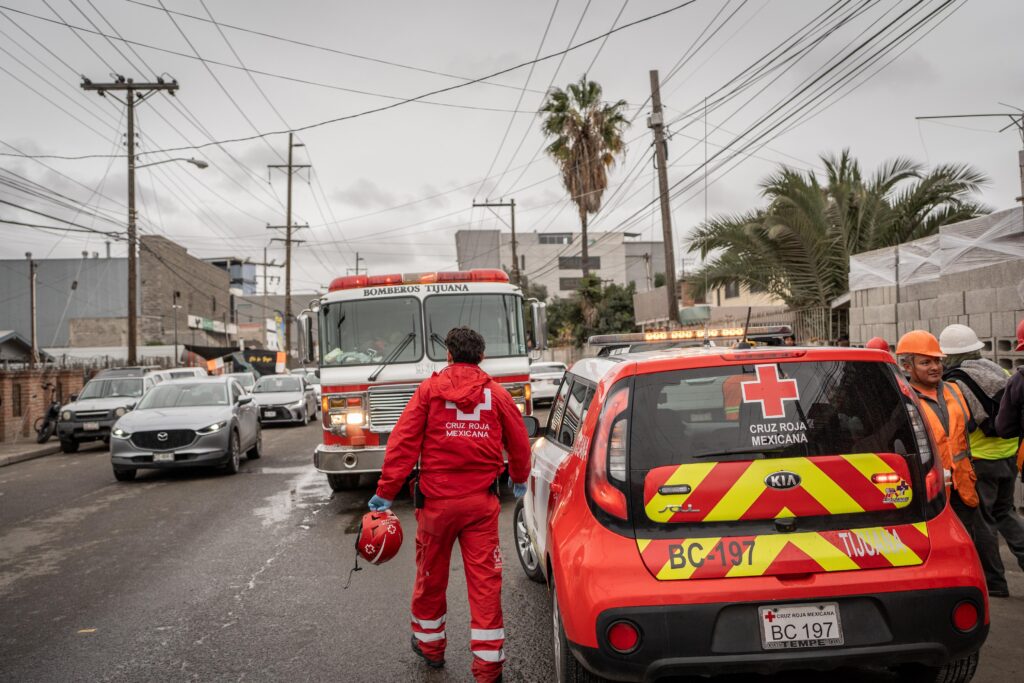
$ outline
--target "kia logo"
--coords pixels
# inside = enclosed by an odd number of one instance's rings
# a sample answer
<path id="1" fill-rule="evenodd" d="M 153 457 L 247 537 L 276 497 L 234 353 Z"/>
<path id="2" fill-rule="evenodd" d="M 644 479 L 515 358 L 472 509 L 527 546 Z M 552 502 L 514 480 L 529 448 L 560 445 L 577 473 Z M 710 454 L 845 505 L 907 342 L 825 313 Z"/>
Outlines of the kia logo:
<path id="1" fill-rule="evenodd" d="M 774 489 L 781 490 L 786 490 L 794 488 L 801 484 L 801 477 L 796 473 L 784 470 L 769 474 L 764 480 L 765 485 Z"/>
<path id="2" fill-rule="evenodd" d="M 165 441 L 169 438 L 167 432 L 159 432 L 157 435 L 157 439 L 160 441 Z"/>

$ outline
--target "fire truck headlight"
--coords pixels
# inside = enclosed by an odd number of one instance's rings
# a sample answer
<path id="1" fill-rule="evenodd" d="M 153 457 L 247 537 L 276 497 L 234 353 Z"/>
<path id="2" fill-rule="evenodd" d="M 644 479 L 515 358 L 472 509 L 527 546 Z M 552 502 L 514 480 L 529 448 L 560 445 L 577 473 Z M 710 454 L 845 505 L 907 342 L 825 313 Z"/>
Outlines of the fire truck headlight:
<path id="1" fill-rule="evenodd" d="M 525 414 L 525 410 L 526 406 L 525 403 L 518 403 L 516 404 L 521 414 Z"/>
<path id="2" fill-rule="evenodd" d="M 351 425 L 362 425 L 364 421 L 364 415 L 362 411 L 354 410 L 355 411 L 350 411 L 345 414 L 345 420 L 346 424 Z"/>
<path id="3" fill-rule="evenodd" d="M 335 413 L 330 415 L 330 425 L 335 426 L 343 425 L 345 422 L 345 415 L 343 414 Z"/>

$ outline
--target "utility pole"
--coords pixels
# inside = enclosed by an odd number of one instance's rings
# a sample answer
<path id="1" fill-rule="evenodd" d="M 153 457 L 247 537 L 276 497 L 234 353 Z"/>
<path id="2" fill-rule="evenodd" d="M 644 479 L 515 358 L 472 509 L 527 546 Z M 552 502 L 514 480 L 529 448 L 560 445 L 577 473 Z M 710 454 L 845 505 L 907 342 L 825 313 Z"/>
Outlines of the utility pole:
<path id="1" fill-rule="evenodd" d="M 293 163 L 293 151 L 295 147 L 304 147 L 302 143 L 294 144 L 293 133 L 289 132 L 287 165 L 267 165 L 270 168 L 287 169 L 287 192 L 286 225 L 282 227 L 286 230 L 285 277 L 285 344 L 286 350 L 290 355 L 291 349 L 291 281 L 292 261 L 291 257 L 292 233 L 293 229 L 307 226 L 293 226 L 292 218 L 293 195 L 292 191 L 294 170 L 304 168 L 309 168 L 310 164 L 303 164 L 297 165 Z M 267 226 L 272 229 L 279 229 L 283 226 Z"/>
<path id="2" fill-rule="evenodd" d="M 178 82 L 172 79 L 170 84 L 159 77 L 156 82 L 136 83 L 131 79 L 118 75 L 114 83 L 93 83 L 88 79 L 83 77 L 82 89 L 88 91 L 97 91 L 100 96 L 107 96 L 108 92 L 125 91 L 125 99 L 121 100 L 115 96 L 111 97 L 127 106 L 128 203 L 128 302 L 127 323 L 128 331 L 127 364 L 131 366 L 137 363 L 137 271 L 135 188 L 135 172 L 136 164 L 135 151 L 134 110 L 136 105 L 140 104 L 158 91 L 166 91 L 172 96 L 178 88 Z"/>
<path id="3" fill-rule="evenodd" d="M 32 260 L 32 252 L 26 252 L 26 256 L 29 264 L 31 323 L 30 335 L 31 337 L 31 349 L 29 365 L 33 370 L 40 361 L 37 339 L 37 300 L 36 296 L 37 270 L 38 264 Z"/>
<path id="4" fill-rule="evenodd" d="M 670 329 L 678 323 L 678 302 L 676 296 L 676 280 L 673 237 L 668 192 L 667 163 L 666 145 L 664 135 L 664 120 L 660 96 L 660 82 L 658 69 L 649 71 L 651 91 L 652 112 L 648 119 L 648 127 L 653 130 L 657 165 L 665 258 L 667 307 L 668 325 Z"/>
<path id="5" fill-rule="evenodd" d="M 488 208 L 504 223 L 504 220 L 492 209 L 498 207 L 506 207 L 510 208 L 511 216 L 511 223 L 505 223 L 510 227 L 511 233 L 512 269 L 512 283 L 518 286 L 522 286 L 521 279 L 520 264 L 517 251 L 517 242 L 515 224 L 515 200 L 512 199 L 507 202 L 491 202 L 477 203 L 475 200 L 472 205 L 475 207 L 483 207 Z"/>
<path id="6" fill-rule="evenodd" d="M 178 341 L 178 311 L 183 307 L 177 303 L 180 296 L 180 291 L 175 290 L 173 293 L 172 306 L 174 321 L 174 367 L 179 367 Z"/>
<path id="7" fill-rule="evenodd" d="M 355 275 L 359 275 L 361 270 L 366 273 L 366 268 L 360 269 L 359 265 L 360 261 L 366 261 L 366 259 L 360 256 L 359 252 L 355 252 L 355 261 L 356 265 L 354 269 L 350 268 L 346 270 L 347 274 L 351 274 L 353 270 Z"/>
<path id="8" fill-rule="evenodd" d="M 277 264 L 275 259 L 271 261 L 267 262 L 267 247 L 263 247 L 263 254 L 264 257 L 263 262 L 253 264 L 263 267 L 263 284 L 262 307 L 259 319 L 265 321 L 268 308 L 267 298 L 268 292 L 268 283 L 270 279 L 279 280 L 277 276 L 272 277 L 268 275 L 268 267 L 284 267 L 284 264 Z M 265 333 L 265 329 L 261 329 L 261 335 Z"/>
<path id="9" fill-rule="evenodd" d="M 997 132 L 1004 132 L 1012 127 L 1016 127 L 1021 138 L 1022 149 L 1018 151 L 1018 160 L 1021 189 L 1021 195 L 1014 199 L 1022 205 L 1022 212 L 1024 212 L 1024 109 L 1017 112 L 945 115 L 935 116 L 923 116 L 915 117 L 916 120 L 928 120 L 962 118 L 1009 118 L 1010 122 Z"/>

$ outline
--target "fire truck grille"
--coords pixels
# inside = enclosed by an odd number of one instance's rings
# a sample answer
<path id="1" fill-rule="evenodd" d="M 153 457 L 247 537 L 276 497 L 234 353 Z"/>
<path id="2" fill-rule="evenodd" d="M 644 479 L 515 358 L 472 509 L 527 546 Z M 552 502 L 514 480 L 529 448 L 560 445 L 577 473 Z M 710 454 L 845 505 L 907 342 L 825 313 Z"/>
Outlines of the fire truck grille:
<path id="1" fill-rule="evenodd" d="M 370 429 L 375 432 L 391 431 L 416 389 L 416 385 L 390 385 L 392 386 L 371 387 L 368 392 L 369 412 L 369 421 Z"/>

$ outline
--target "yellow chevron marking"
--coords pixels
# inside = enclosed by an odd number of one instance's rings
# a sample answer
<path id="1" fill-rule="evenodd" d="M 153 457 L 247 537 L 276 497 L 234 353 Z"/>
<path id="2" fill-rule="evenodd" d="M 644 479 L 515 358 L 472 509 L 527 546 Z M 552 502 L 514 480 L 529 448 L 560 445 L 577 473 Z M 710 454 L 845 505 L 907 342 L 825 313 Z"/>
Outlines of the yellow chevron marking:
<path id="1" fill-rule="evenodd" d="M 928 537 L 928 528 L 926 522 L 919 522 L 911 525 L 926 537 Z"/>
<path id="2" fill-rule="evenodd" d="M 651 541 L 651 539 L 639 539 L 638 537 L 637 541 L 638 551 L 642 554 Z"/>
<path id="3" fill-rule="evenodd" d="M 675 567 L 673 567 L 673 560 L 671 556 L 655 577 L 660 580 L 689 579 L 703 563 L 708 553 L 712 551 L 721 538 L 710 538 L 690 539 L 681 541 L 682 553 Z M 693 564 L 688 560 L 691 556 L 698 564 Z M 679 566 L 681 560 L 683 566 Z"/>
<path id="4" fill-rule="evenodd" d="M 792 535 L 775 534 L 771 535 L 758 536 L 754 537 L 753 561 L 749 564 L 743 564 L 733 567 L 727 572 L 726 577 L 746 577 L 763 575 L 778 556 L 792 537 Z"/>
<path id="5" fill-rule="evenodd" d="M 845 571 L 858 569 L 859 565 L 841 550 L 817 533 L 794 534 L 793 545 L 801 550 L 816 561 L 826 571 Z"/>
<path id="6" fill-rule="evenodd" d="M 836 483 L 809 460 L 805 458 L 784 458 L 778 459 L 754 461 L 703 520 L 708 521 L 727 521 L 740 519 L 766 489 L 765 479 L 768 475 L 781 470 L 796 472 L 802 479 L 801 487 L 821 504 L 825 509 L 834 514 L 862 512 L 863 508 Z"/>
<path id="7" fill-rule="evenodd" d="M 666 522 L 675 514 L 670 510 L 664 509 L 670 506 L 684 505 L 687 500 L 715 466 L 714 462 L 680 465 L 661 486 L 688 484 L 691 488 L 691 493 L 666 495 L 657 492 L 645 508 L 648 518 L 657 522 Z"/>

